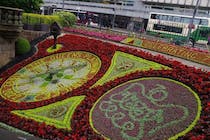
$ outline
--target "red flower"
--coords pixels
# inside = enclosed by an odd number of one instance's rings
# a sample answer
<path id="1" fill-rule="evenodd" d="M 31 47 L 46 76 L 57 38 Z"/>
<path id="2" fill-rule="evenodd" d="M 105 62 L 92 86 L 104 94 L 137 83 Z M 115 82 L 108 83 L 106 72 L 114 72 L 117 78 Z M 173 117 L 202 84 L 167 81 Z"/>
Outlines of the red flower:
<path id="1" fill-rule="evenodd" d="M 38 128 L 38 135 L 40 136 L 44 136 L 46 133 L 45 129 L 43 128 Z"/>
<path id="2" fill-rule="evenodd" d="M 205 136 L 203 135 L 200 135 L 196 136 L 191 137 L 191 139 L 189 140 L 204 140 L 205 138 Z"/>

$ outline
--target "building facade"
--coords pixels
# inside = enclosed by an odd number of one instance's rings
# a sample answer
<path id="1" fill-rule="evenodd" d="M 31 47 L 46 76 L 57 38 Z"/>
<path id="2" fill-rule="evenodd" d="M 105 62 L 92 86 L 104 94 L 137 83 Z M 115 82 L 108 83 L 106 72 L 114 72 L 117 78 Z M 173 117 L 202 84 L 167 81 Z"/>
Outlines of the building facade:
<path id="1" fill-rule="evenodd" d="M 146 28 L 147 22 L 150 12 L 166 13 L 170 13 L 182 15 L 187 15 L 192 16 L 195 7 L 198 0 L 82 0 L 78 1 L 74 0 L 44 0 L 44 5 L 45 13 L 49 12 L 49 6 L 53 12 L 52 8 L 58 10 L 68 10 L 74 13 L 78 16 L 80 16 L 80 13 L 84 13 L 88 12 L 98 16 L 98 21 L 97 21 L 100 25 L 119 28 L 126 28 L 131 30 L 138 31 Z M 199 7 L 196 16 L 210 17 L 210 0 L 199 0 Z"/>

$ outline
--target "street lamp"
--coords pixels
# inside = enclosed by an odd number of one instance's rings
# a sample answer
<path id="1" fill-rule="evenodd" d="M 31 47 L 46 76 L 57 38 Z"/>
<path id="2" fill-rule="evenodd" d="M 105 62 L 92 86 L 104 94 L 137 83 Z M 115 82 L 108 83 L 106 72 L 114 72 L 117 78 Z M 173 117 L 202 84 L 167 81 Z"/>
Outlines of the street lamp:
<path id="1" fill-rule="evenodd" d="M 114 16 L 112 22 L 112 28 L 114 28 L 115 20 L 116 16 L 116 12 L 115 8 L 113 8 L 114 14 Z"/>
<path id="2" fill-rule="evenodd" d="M 117 0 L 114 0 L 114 9 L 113 7 L 114 16 L 112 22 L 112 28 L 114 28 L 115 21 L 116 15 L 116 4 Z"/>
<path id="3" fill-rule="evenodd" d="M 76 7 L 77 13 L 77 17 L 79 17 L 80 10 L 81 8 L 80 7 Z M 77 5 L 80 6 L 80 5 L 81 4 Z"/>
<path id="4" fill-rule="evenodd" d="M 193 16 L 191 20 L 189 26 L 190 24 L 189 28 L 186 41 L 188 43 L 190 39 L 190 35 L 192 30 L 192 26 L 195 18 L 195 16 L 197 12 L 197 10 L 199 6 L 200 0 L 197 0 L 195 8 L 193 14 Z"/>
<path id="5" fill-rule="evenodd" d="M 63 0 L 62 9 L 63 11 L 64 9 L 64 0 Z"/>

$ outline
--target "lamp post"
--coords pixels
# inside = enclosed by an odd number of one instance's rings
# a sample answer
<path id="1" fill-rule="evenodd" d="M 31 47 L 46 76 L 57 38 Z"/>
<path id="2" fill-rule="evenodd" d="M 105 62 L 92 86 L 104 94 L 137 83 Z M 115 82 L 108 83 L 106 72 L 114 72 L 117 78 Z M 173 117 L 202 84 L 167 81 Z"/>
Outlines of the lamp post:
<path id="1" fill-rule="evenodd" d="M 115 7 L 114 9 L 113 7 L 114 15 L 112 22 L 112 28 L 114 28 L 115 21 L 116 15 Z"/>
<path id="2" fill-rule="evenodd" d="M 76 6 L 77 13 L 77 17 L 79 17 L 80 9 L 82 8 L 78 7 L 81 5 L 79 3 L 77 8 Z"/>
<path id="3" fill-rule="evenodd" d="M 116 0 L 114 0 L 114 5 L 113 9 L 114 15 L 112 22 L 112 28 L 114 28 L 115 21 L 116 15 Z"/>
<path id="4" fill-rule="evenodd" d="M 197 10 L 199 6 L 200 0 L 197 0 L 195 8 L 193 12 L 193 16 L 190 22 L 190 24 L 187 36 L 186 42 L 188 43 L 190 39 L 190 35 L 192 30 L 193 23 L 195 18 L 195 16 L 197 12 Z"/>
<path id="5" fill-rule="evenodd" d="M 63 1 L 62 6 L 62 10 L 64 10 L 64 0 Z"/>

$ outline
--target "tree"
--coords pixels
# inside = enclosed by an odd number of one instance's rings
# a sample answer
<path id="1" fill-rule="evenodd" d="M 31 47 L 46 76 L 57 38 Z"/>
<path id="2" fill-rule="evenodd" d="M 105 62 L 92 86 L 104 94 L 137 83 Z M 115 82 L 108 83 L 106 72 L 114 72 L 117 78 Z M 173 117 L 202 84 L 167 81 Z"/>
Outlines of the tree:
<path id="1" fill-rule="evenodd" d="M 61 21 L 61 25 L 65 27 L 73 26 L 76 22 L 77 20 L 76 16 L 72 13 L 64 11 L 58 11 L 60 12 L 56 12 L 53 14 L 59 16 L 59 17 Z"/>
<path id="2" fill-rule="evenodd" d="M 30 12 L 28 13 L 35 12 L 36 12 L 40 10 L 40 7 L 43 2 L 43 0 L 0 0 L 0 6 L 3 6 L 10 7 L 23 9 L 26 12 Z"/>

